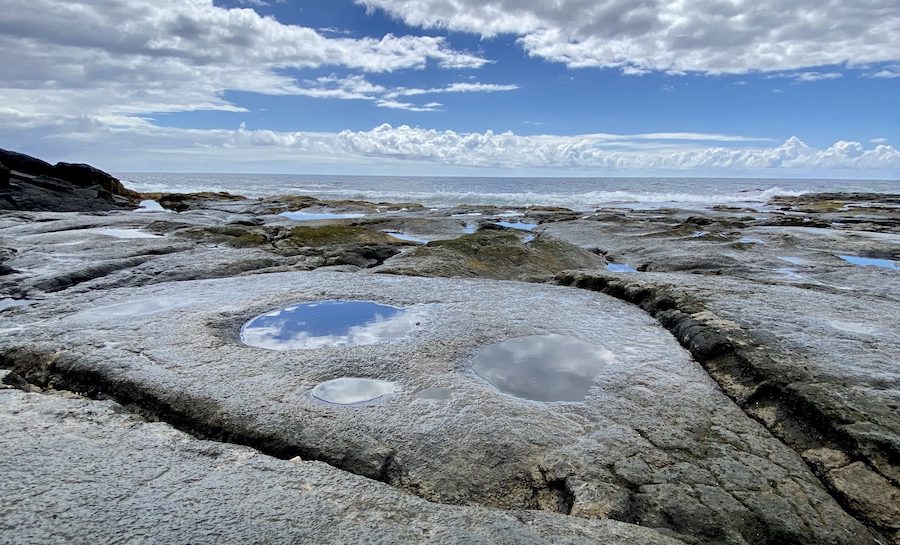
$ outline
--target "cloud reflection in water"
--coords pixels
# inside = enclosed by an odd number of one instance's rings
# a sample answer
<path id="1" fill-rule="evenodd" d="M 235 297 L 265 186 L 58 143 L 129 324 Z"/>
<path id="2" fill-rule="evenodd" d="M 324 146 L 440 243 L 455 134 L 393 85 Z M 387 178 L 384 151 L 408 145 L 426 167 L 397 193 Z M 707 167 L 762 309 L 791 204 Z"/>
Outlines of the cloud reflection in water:
<path id="1" fill-rule="evenodd" d="M 296 305 L 257 316 L 245 324 L 241 332 L 241 340 L 247 345 L 274 350 L 289 350 L 312 349 L 327 347 L 369 345 L 403 337 L 414 329 L 421 320 L 423 309 L 407 309 L 363 301 L 324 301 Z"/>
<path id="2" fill-rule="evenodd" d="M 473 362 L 473 371 L 502 391 L 518 397 L 539 401 L 581 401 L 587 396 L 595 378 L 603 368 L 615 360 L 614 354 L 605 348 L 568 336 L 551 334 L 515 338 L 485 347 L 476 356 Z"/>

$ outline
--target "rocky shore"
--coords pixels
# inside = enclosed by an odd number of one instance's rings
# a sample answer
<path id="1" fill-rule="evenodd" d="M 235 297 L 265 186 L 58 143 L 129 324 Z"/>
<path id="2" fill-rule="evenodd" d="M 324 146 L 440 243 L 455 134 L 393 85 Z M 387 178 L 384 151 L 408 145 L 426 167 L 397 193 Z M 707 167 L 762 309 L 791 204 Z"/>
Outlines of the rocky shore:
<path id="1" fill-rule="evenodd" d="M 362 543 L 855 544 L 900 543 L 900 194 L 826 194 L 779 197 L 759 209 L 654 210 L 463 207 L 432 210 L 416 204 L 323 201 L 303 195 L 252 199 L 221 193 L 139 195 L 107 174 L 86 165 L 50 164 L 9 151 L 0 153 L 0 437 L 0 524 L 11 543 Z M 385 342 L 340 343 L 313 349 L 267 349 L 242 343 L 242 326 L 252 318 L 318 301 L 369 301 L 412 312 L 409 332 Z M 495 377 L 472 366 L 483 349 L 515 338 L 574 338 L 598 348 L 603 360 L 576 401 L 554 399 L 553 383 L 568 377 L 519 366 Z M 345 404 L 324 401 L 313 392 L 325 382 L 355 376 L 391 385 L 389 393 L 365 402 Z"/>

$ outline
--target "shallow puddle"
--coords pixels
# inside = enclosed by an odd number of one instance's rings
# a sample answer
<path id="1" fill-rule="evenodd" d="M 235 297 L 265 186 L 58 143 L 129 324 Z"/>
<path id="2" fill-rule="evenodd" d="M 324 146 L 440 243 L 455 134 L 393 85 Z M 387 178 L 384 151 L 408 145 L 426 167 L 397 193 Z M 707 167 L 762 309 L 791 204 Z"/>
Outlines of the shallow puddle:
<path id="1" fill-rule="evenodd" d="M 475 224 L 467 223 L 464 228 L 464 234 L 474 234 L 476 231 L 478 226 Z"/>
<path id="2" fill-rule="evenodd" d="M 312 395 L 319 400 L 335 404 L 356 404 L 371 401 L 396 391 L 396 384 L 392 382 L 364 378 L 342 377 L 321 383 L 312 390 Z"/>
<path id="3" fill-rule="evenodd" d="M 790 268 L 776 268 L 775 272 L 783 276 L 785 280 L 795 281 L 799 281 L 804 279 L 803 275 L 794 269 Z"/>
<path id="4" fill-rule="evenodd" d="M 765 244 L 765 241 L 761 239 L 757 238 L 744 236 L 738 240 L 739 243 L 744 244 Z"/>
<path id="5" fill-rule="evenodd" d="M 861 266 L 872 266 L 885 268 L 895 270 L 900 270 L 900 266 L 898 266 L 896 262 L 886 259 L 870 258 L 848 255 L 839 255 L 840 258 L 854 265 Z"/>
<path id="6" fill-rule="evenodd" d="M 134 211 L 139 212 L 164 212 L 167 210 L 154 200 L 143 200 L 139 202 L 139 207 Z"/>
<path id="7" fill-rule="evenodd" d="M 421 314 L 407 309 L 363 301 L 322 301 L 296 305 L 260 315 L 247 322 L 241 330 L 241 341 L 248 345 L 273 350 L 315 349 L 324 347 L 368 345 L 396 339 L 404 336 L 415 329 L 421 318 Z"/>
<path id="8" fill-rule="evenodd" d="M 521 398 L 545 402 L 560 401 L 581 401 L 587 396 L 596 376 L 615 359 L 611 351 L 573 337 L 555 334 L 515 338 L 485 347 L 474 358 L 472 367 L 476 374 L 501 391 Z"/>
<path id="9" fill-rule="evenodd" d="M 177 307 L 180 303 L 171 299 L 158 298 L 156 299 L 148 299 L 138 300 L 95 308 L 88 310 L 90 314 L 102 316 L 134 316 L 151 314 Z"/>
<path id="10" fill-rule="evenodd" d="M 388 230 L 384 230 L 383 232 L 397 239 L 416 243 L 425 244 L 429 242 L 429 239 L 409 234 L 399 231 Z"/>
<path id="11" fill-rule="evenodd" d="M 526 231 L 530 231 L 537 227 L 537 224 L 521 222 L 497 221 L 496 225 L 507 228 Z"/>
<path id="12" fill-rule="evenodd" d="M 527 235 L 522 238 L 522 242 L 523 244 L 527 244 L 534 240 L 536 238 L 535 235 L 530 234 L 528 235 Z"/>
<path id="13" fill-rule="evenodd" d="M 776 259 L 789 263 L 800 266 L 809 266 L 814 264 L 809 260 L 802 258 L 790 256 L 781 256 Z"/>
<path id="14" fill-rule="evenodd" d="M 8 309 L 25 307 L 31 305 L 33 301 L 22 299 L 0 298 L 0 312 Z"/>
<path id="15" fill-rule="evenodd" d="M 138 229 L 99 228 L 94 229 L 87 229 L 83 231 L 121 239 L 138 239 L 163 238 L 163 236 L 145 232 Z"/>
<path id="16" fill-rule="evenodd" d="M 365 217 L 365 214 L 359 213 L 345 213 L 325 211 L 317 212 L 311 212 L 296 211 L 292 212 L 283 212 L 278 214 L 294 221 L 313 221 L 320 220 L 343 219 L 352 219 Z"/>
<path id="17" fill-rule="evenodd" d="M 835 329 L 846 332 L 856 334 L 869 335 L 874 333 L 878 330 L 877 326 L 872 326 L 874 325 L 859 322 L 836 321 L 829 321 L 828 324 Z"/>
<path id="18" fill-rule="evenodd" d="M 638 272 L 636 269 L 627 264 L 610 263 L 605 267 L 611 272 L 618 272 L 631 273 Z"/>

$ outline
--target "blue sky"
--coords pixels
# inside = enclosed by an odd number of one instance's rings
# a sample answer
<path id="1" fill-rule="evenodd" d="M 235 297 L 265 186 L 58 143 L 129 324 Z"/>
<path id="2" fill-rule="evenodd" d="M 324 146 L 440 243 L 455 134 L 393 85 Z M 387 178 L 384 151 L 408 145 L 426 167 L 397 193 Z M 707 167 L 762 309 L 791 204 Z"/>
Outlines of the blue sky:
<path id="1" fill-rule="evenodd" d="M 12 61 L 0 82 L 0 145 L 55 160 L 91 161 L 108 170 L 257 172 L 627 176 L 631 175 L 900 178 L 900 4 L 877 0 L 851 7 L 835 0 L 742 2 L 738 0 L 687 0 L 677 3 L 652 0 L 573 0 L 551 3 L 534 0 L 224 0 L 73 0 L 64 4 L 48 0 L 14 0 L 0 26 L 0 51 Z"/>

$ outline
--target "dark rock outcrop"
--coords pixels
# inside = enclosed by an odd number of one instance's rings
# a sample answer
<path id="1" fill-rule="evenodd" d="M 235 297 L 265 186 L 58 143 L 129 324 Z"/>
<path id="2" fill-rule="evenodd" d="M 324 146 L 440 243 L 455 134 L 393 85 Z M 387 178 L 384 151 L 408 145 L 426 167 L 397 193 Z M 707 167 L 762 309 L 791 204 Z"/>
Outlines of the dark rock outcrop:
<path id="1" fill-rule="evenodd" d="M 93 212 L 132 207 L 141 195 L 124 187 L 120 181 L 107 173 L 86 164 L 58 163 L 53 165 L 39 159 L 17 152 L 0 149 L 0 162 L 5 166 L 0 173 L 0 209 L 72 212 L 78 211 Z"/>

